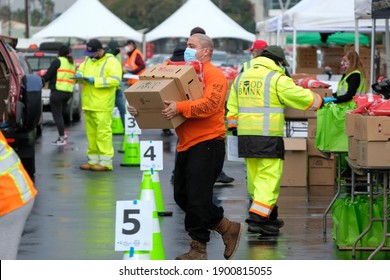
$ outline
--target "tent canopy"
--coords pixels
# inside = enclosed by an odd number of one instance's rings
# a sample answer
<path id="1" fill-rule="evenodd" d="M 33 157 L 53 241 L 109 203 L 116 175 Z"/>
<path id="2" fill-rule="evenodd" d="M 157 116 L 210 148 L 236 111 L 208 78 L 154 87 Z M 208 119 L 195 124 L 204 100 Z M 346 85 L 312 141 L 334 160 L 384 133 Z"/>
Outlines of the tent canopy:
<path id="1" fill-rule="evenodd" d="M 355 44 L 355 33 L 351 32 L 337 32 L 330 34 L 325 44 L 321 40 L 321 36 L 319 32 L 297 32 L 297 44 L 321 45 L 333 44 L 338 45 Z M 369 37 L 363 34 L 359 34 L 359 45 L 369 45 Z M 286 44 L 293 44 L 293 36 L 294 35 L 290 34 L 286 36 Z"/>
<path id="2" fill-rule="evenodd" d="M 143 36 L 113 14 L 102 4 L 97 0 L 78 0 L 67 10 L 60 16 L 39 32 L 31 37 L 36 38 L 61 37 L 86 39 L 103 37 L 114 38 L 128 38 L 138 42 L 142 42 Z"/>
<path id="3" fill-rule="evenodd" d="M 209 0 L 189 0 L 169 17 L 159 25 L 148 33 L 146 35 L 146 41 L 149 42 L 164 38 L 185 38 L 189 37 L 191 29 L 197 26 L 199 26 L 205 29 L 208 36 L 209 36 L 213 39 L 220 38 L 232 38 L 245 40 L 251 42 L 255 40 L 255 35 L 247 31 L 224 13 Z"/>
<path id="4" fill-rule="evenodd" d="M 355 31 L 355 0 L 329 0 L 325 1 L 321 0 L 303 0 L 287 11 L 282 15 L 277 16 L 267 20 L 265 27 L 266 32 L 274 32 L 283 29 L 287 31 L 295 30 L 298 31 L 314 31 L 323 32 L 346 31 Z M 359 22 L 359 30 L 363 31 L 366 29 L 370 29 L 372 25 L 372 21 L 368 19 L 361 19 Z M 378 21 L 376 26 L 384 26 L 384 21 Z M 359 6 L 356 8 L 361 15 L 365 14 Z"/>

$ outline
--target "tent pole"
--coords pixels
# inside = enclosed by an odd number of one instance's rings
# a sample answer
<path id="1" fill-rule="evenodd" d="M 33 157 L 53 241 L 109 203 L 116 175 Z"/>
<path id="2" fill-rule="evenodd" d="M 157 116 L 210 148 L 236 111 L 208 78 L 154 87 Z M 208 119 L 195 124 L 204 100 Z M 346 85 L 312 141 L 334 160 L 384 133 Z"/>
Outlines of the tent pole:
<path id="1" fill-rule="evenodd" d="M 390 42 L 389 25 L 389 19 L 385 19 L 385 43 L 386 57 L 386 61 L 387 67 L 385 75 L 388 77 L 390 76 Z"/>
<path id="2" fill-rule="evenodd" d="M 374 19 L 372 19 L 372 26 L 371 43 L 371 56 L 370 67 L 371 71 L 370 76 L 370 88 L 374 81 L 374 69 L 375 51 L 375 40 L 376 24 L 376 20 Z"/>
<path id="3" fill-rule="evenodd" d="M 355 50 L 359 55 L 359 27 L 358 20 L 359 19 L 355 18 Z"/>

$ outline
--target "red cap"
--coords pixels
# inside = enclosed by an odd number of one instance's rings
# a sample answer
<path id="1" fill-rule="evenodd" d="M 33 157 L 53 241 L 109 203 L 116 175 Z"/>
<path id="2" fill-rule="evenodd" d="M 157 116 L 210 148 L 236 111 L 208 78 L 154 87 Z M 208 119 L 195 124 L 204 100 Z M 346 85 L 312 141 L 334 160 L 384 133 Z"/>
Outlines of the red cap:
<path id="1" fill-rule="evenodd" d="M 253 49 L 261 50 L 265 49 L 268 45 L 267 42 L 266 42 L 262 40 L 257 40 L 253 42 L 252 46 L 247 50 L 251 51 L 255 50 Z"/>

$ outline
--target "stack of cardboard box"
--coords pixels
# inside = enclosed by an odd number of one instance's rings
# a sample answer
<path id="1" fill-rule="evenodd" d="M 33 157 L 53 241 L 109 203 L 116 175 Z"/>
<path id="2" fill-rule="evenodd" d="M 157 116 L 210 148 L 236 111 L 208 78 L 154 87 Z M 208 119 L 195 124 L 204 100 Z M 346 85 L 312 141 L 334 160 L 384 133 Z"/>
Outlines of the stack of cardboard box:
<path id="1" fill-rule="evenodd" d="M 362 166 L 377 167 L 390 166 L 390 117 L 386 116 L 374 116 L 355 114 L 348 112 L 346 118 L 346 133 L 348 137 L 349 148 L 348 155 L 351 160 L 355 161 L 357 165 Z"/>
<path id="2" fill-rule="evenodd" d="M 193 100 L 203 97 L 203 85 L 199 80 L 195 70 L 192 66 L 187 66 L 167 65 L 161 64 L 149 68 L 140 76 L 140 80 L 125 91 L 126 98 L 129 104 L 137 109 L 138 114 L 135 118 L 138 125 L 141 129 L 154 129 L 175 128 L 185 121 L 185 117 L 178 115 L 170 120 L 165 119 L 160 112 L 167 107 L 164 103 L 165 100 L 172 100 L 176 101 Z"/>

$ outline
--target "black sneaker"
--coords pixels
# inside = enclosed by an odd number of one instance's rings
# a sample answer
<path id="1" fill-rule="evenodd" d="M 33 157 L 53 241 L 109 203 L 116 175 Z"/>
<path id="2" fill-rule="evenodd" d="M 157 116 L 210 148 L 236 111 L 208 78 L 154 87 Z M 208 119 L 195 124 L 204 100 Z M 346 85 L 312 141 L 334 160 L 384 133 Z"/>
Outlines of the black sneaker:
<path id="1" fill-rule="evenodd" d="M 279 228 L 284 225 L 284 222 L 281 220 L 283 224 L 278 224 L 278 219 L 272 220 L 250 212 L 248 218 L 244 221 L 249 224 L 248 225 L 248 230 L 249 232 L 258 233 L 265 235 L 273 236 L 279 234 Z"/>
<path id="2" fill-rule="evenodd" d="M 222 171 L 218 177 L 217 178 L 216 182 L 219 183 L 230 183 L 234 181 L 234 178 L 228 176 Z"/>
<path id="3" fill-rule="evenodd" d="M 58 139 L 50 144 L 55 145 L 61 146 L 62 145 L 66 145 L 66 140 L 64 138 L 60 137 Z"/>
<path id="4" fill-rule="evenodd" d="M 161 135 L 161 136 L 166 137 L 174 135 L 173 134 L 170 129 L 163 129 Z"/>

